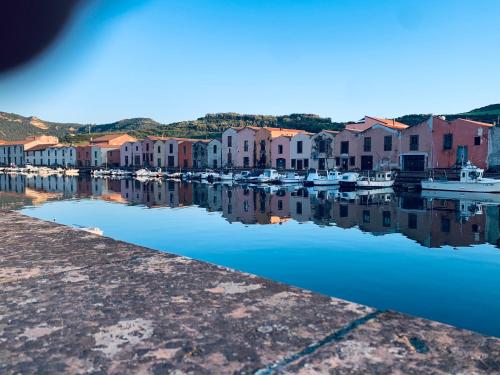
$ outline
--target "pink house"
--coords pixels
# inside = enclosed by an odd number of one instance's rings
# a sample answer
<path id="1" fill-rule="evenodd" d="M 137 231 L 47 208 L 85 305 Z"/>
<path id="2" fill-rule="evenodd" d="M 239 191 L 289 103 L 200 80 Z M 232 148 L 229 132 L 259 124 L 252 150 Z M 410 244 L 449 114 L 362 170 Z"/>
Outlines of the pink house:
<path id="1" fill-rule="evenodd" d="M 282 135 L 272 139 L 271 144 L 271 167 L 272 167 L 278 170 L 290 169 L 291 167 L 290 148 L 291 136 L 287 135 Z"/>
<path id="2" fill-rule="evenodd" d="M 256 153 L 256 167 L 261 168 L 267 168 L 271 167 L 272 159 L 272 153 L 271 144 L 272 140 L 278 137 L 283 136 L 287 136 L 291 137 L 299 133 L 304 132 L 303 130 L 288 129 L 278 128 L 264 127 L 259 129 L 256 133 L 255 137 Z M 277 156 L 274 160 L 278 160 Z"/>
<path id="3" fill-rule="evenodd" d="M 334 152 L 335 158 L 335 166 L 343 170 L 355 169 L 358 168 L 360 158 L 358 135 L 361 131 L 346 127 L 346 128 L 337 134 L 335 138 Z"/>
<path id="4" fill-rule="evenodd" d="M 123 167 L 131 167 L 133 164 L 132 150 L 133 148 L 134 142 L 124 142 L 120 147 L 120 166 Z"/>
<path id="5" fill-rule="evenodd" d="M 399 168 L 399 153 L 401 149 L 401 130 L 378 123 L 366 130 L 357 134 L 359 156 L 355 160 L 356 167 L 362 170 L 387 170 Z"/>
<path id="6" fill-rule="evenodd" d="M 261 128 L 257 127 L 247 126 L 238 130 L 238 134 L 236 139 L 237 145 L 235 159 L 235 167 L 252 168 L 255 166 L 255 138 L 256 132 Z"/>
<path id="7" fill-rule="evenodd" d="M 489 133 L 489 129 L 494 125 L 465 119 L 456 119 L 448 122 L 444 117 L 432 116 L 428 120 L 403 131 L 400 159 L 401 169 L 411 171 L 422 171 L 428 168 L 451 168 L 469 160 L 475 165 L 481 168 L 487 168 Z"/>

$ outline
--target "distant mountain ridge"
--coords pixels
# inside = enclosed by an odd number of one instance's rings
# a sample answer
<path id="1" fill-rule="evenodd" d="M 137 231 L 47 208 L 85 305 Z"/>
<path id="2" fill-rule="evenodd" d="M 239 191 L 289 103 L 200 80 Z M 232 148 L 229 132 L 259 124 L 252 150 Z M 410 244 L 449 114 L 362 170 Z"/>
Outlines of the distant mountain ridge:
<path id="1" fill-rule="evenodd" d="M 200 138 L 212 138 L 219 137 L 228 126 L 269 126 L 305 130 L 311 132 L 317 132 L 323 129 L 332 130 L 341 130 L 345 127 L 345 123 L 332 121 L 331 119 L 312 114 L 294 114 L 279 116 L 230 113 L 221 113 L 209 114 L 194 120 L 184 121 L 167 124 L 162 124 L 150 118 L 134 118 L 120 120 L 112 123 L 95 125 L 71 123 L 61 123 L 45 121 L 35 117 L 26 117 L 16 114 L 4 112 L 0 112 L 0 139 L 9 140 L 23 139 L 28 136 L 45 134 L 57 136 L 64 142 L 78 143 L 87 141 L 92 135 L 116 132 L 126 132 L 131 135 L 141 138 L 149 135 Z M 445 116 L 450 119 L 461 117 L 489 123 L 498 122 L 500 114 L 500 104 L 494 104 L 457 114 L 446 114 Z M 395 120 L 412 126 L 426 120 L 431 114 L 411 114 L 396 118 Z"/>

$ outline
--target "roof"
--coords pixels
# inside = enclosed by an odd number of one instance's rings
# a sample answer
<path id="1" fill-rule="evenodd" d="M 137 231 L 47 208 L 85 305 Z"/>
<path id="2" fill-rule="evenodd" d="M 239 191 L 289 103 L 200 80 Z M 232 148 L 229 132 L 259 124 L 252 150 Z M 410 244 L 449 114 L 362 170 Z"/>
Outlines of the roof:
<path id="1" fill-rule="evenodd" d="M 118 138 L 126 136 L 131 138 L 135 138 L 125 133 L 116 133 L 114 134 L 109 134 L 94 138 L 92 140 L 93 143 L 102 143 L 111 141 Z"/>
<path id="2" fill-rule="evenodd" d="M 324 132 L 335 135 L 339 133 L 339 131 L 327 130 L 323 130 L 323 132 Z M 314 134 L 312 133 L 307 133 L 310 134 Z"/>
<path id="3" fill-rule="evenodd" d="M 383 125 L 384 125 L 390 128 L 397 129 L 405 129 L 409 127 L 408 125 L 398 122 L 393 119 L 389 119 L 381 118 L 370 116 L 364 116 L 366 117 L 375 120 Z"/>
<path id="4" fill-rule="evenodd" d="M 163 141 L 168 140 L 171 138 L 169 137 L 152 136 L 147 136 L 146 139 L 154 141 Z"/>
<path id="5" fill-rule="evenodd" d="M 24 150 L 26 151 L 37 151 L 44 150 L 48 148 L 55 147 L 62 147 L 62 145 L 46 144 L 40 144 L 36 145 L 32 146 L 34 147 L 30 147 L 26 149 Z"/>
<path id="6" fill-rule="evenodd" d="M 24 145 L 33 142 L 33 140 L 31 139 L 29 140 L 25 139 L 25 140 L 7 141 L 6 141 L 1 145 L 3 146 L 20 145 Z"/>
<path id="7" fill-rule="evenodd" d="M 467 119 L 459 118 L 456 120 L 461 120 L 471 124 L 472 125 L 485 126 L 489 127 L 493 127 L 494 125 L 489 123 L 481 122 Z"/>
<path id="8" fill-rule="evenodd" d="M 250 129 L 256 131 L 257 131 L 262 128 L 261 127 L 255 126 L 246 126 L 242 127 L 233 128 L 236 129 L 238 132 L 243 130 L 246 129 Z"/>

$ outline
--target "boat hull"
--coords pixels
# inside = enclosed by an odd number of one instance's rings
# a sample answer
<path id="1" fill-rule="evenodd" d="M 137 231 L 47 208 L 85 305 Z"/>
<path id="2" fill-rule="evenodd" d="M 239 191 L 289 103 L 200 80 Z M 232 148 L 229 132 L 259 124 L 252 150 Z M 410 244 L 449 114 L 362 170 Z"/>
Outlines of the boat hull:
<path id="1" fill-rule="evenodd" d="M 315 180 L 312 182 L 314 186 L 328 186 L 339 185 L 339 180 Z"/>
<path id="2" fill-rule="evenodd" d="M 391 187 L 393 186 L 395 181 L 394 180 L 384 181 L 367 181 L 361 180 L 356 183 L 357 187 L 364 189 L 375 189 Z"/>
<path id="3" fill-rule="evenodd" d="M 472 201 L 478 202 L 482 204 L 500 204 L 500 194 L 492 193 L 481 193 L 475 192 L 455 191 L 430 190 L 423 190 L 421 194 L 422 198 L 429 199 L 461 200 Z"/>
<path id="4" fill-rule="evenodd" d="M 471 182 L 471 183 L 455 181 L 421 181 L 421 186 L 423 190 L 432 190 L 465 192 L 488 193 L 500 193 L 500 181 L 496 182 Z"/>

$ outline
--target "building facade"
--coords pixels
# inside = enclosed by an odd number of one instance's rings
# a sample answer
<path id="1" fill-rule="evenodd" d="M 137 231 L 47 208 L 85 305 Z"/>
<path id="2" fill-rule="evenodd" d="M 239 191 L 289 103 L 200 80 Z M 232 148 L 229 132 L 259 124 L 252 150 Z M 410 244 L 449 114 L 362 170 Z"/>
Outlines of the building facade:
<path id="1" fill-rule="evenodd" d="M 237 157 L 238 133 L 239 128 L 228 128 L 223 132 L 222 137 L 222 167 L 226 167 L 230 168 L 235 166 Z"/>
<path id="2" fill-rule="evenodd" d="M 222 165 L 222 144 L 221 140 L 217 139 L 212 139 L 208 144 L 207 150 L 208 156 L 208 166 L 211 168 L 220 168 Z"/>
<path id="3" fill-rule="evenodd" d="M 200 140 L 192 144 L 192 164 L 193 168 L 207 168 L 209 164 L 208 163 L 208 145 L 210 141 L 206 140 Z"/>
<path id="4" fill-rule="evenodd" d="M 311 148 L 310 161 L 309 163 L 310 167 L 321 171 L 334 168 L 335 166 L 335 157 L 334 155 L 336 143 L 336 139 L 338 132 L 324 130 L 311 136 Z"/>
<path id="5" fill-rule="evenodd" d="M 299 133 L 291 137 L 290 144 L 290 168 L 301 171 L 302 170 L 308 170 L 310 166 L 310 162 L 312 149 L 312 142 L 311 137 L 314 135 L 311 133 Z"/>

